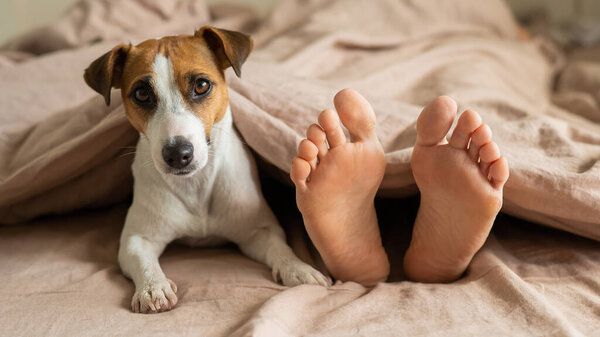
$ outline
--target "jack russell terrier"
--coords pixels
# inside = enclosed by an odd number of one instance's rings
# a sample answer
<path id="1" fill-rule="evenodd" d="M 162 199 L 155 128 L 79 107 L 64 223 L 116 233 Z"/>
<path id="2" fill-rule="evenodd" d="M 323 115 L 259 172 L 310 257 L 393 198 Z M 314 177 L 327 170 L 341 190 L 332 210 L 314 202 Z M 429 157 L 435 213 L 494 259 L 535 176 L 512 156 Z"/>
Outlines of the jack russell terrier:
<path id="1" fill-rule="evenodd" d="M 253 43 L 250 37 L 241 33 L 205 26 L 191 35 L 170 36 L 145 41 L 136 46 L 121 44 L 96 60 L 85 70 L 84 79 L 91 88 L 104 96 L 105 102 L 109 106 L 111 87 L 120 88 L 127 118 L 140 135 L 132 169 L 135 181 L 133 202 L 129 209 L 121 236 L 118 256 L 120 267 L 125 275 L 133 280 L 136 289 L 131 303 L 132 311 L 145 313 L 169 310 L 177 303 L 177 286 L 165 276 L 159 264 L 159 257 L 169 242 L 177 239 L 194 246 L 216 245 L 229 241 L 235 242 L 246 255 L 267 265 L 272 269 L 273 277 L 288 286 L 303 284 L 330 285 L 329 279 L 297 257 L 286 243 L 284 233 L 261 193 L 256 165 L 248 148 L 244 146 L 232 123 L 224 72 L 230 65 L 239 77 L 241 67 L 251 51 Z"/>

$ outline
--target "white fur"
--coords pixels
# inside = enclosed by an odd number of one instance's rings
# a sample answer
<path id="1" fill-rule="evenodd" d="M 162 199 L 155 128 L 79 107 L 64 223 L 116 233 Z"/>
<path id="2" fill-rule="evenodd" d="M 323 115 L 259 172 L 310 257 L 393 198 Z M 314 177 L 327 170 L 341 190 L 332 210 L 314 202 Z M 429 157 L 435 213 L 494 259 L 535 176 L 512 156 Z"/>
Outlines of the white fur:
<path id="1" fill-rule="evenodd" d="M 146 133 L 150 142 L 152 160 L 159 172 L 163 172 L 167 166 L 162 159 L 162 146 L 170 137 L 177 136 L 184 136 L 191 142 L 194 148 L 193 156 L 194 160 L 190 165 L 201 169 L 206 163 L 208 159 L 208 147 L 206 143 L 206 137 L 202 120 L 193 113 L 185 108 L 181 94 L 175 80 L 174 73 L 171 61 L 161 54 L 157 54 L 153 63 L 154 76 L 152 82 L 158 97 L 158 105 L 153 117 L 149 121 L 147 126 Z"/>
<path id="2" fill-rule="evenodd" d="M 284 233 L 261 194 L 256 166 L 248 149 L 243 144 L 233 126 L 231 114 L 228 106 L 224 119 L 214 125 L 211 134 L 210 157 L 201 120 L 185 108 L 174 80 L 171 61 L 159 54 L 153 63 L 155 74 L 154 84 L 160 103 L 156 112 L 148 124 L 146 136 L 141 136 L 138 142 L 136 156 L 132 169 L 135 180 L 133 202 L 129 210 L 121 237 L 119 253 L 119 262 L 124 274 L 132 279 L 136 288 L 132 301 L 133 311 L 152 312 L 171 308 L 177 302 L 176 289 L 165 276 L 157 260 L 168 243 L 177 239 L 192 245 L 210 245 L 230 241 L 235 242 L 245 254 L 271 267 L 275 278 L 290 286 L 307 283 L 327 286 L 330 280 L 313 268 L 299 260 L 286 243 Z M 200 162 L 199 169 L 185 177 L 165 173 L 164 164 L 160 152 L 164 140 L 177 135 L 184 135 L 191 139 L 195 149 L 194 156 Z"/>

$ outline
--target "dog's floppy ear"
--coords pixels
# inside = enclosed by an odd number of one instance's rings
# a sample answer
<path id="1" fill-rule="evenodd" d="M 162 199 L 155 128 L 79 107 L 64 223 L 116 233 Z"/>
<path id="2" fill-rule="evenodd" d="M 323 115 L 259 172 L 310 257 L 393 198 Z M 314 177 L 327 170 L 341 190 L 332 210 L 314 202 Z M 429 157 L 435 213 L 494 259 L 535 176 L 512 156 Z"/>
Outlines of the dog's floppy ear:
<path id="1" fill-rule="evenodd" d="M 132 46 L 130 45 L 122 44 L 117 46 L 91 63 L 89 67 L 85 70 L 84 75 L 85 82 L 94 90 L 103 96 L 107 106 L 110 104 L 110 92 L 112 87 L 119 88 L 123 69 L 127 55 Z"/>
<path id="2" fill-rule="evenodd" d="M 243 33 L 216 28 L 208 26 L 204 26 L 195 32 L 195 37 L 204 39 L 208 46 L 215 54 L 221 63 L 222 70 L 230 66 L 233 68 L 237 76 L 241 77 L 241 67 L 252 50 L 253 46 L 253 41 L 250 36 L 243 34 Z"/>

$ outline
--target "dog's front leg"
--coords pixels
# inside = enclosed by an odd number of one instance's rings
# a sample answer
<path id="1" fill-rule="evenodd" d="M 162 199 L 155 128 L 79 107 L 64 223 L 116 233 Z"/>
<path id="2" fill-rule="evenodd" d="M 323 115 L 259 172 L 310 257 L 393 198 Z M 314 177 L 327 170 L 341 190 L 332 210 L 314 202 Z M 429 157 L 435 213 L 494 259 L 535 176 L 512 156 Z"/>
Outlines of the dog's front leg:
<path id="1" fill-rule="evenodd" d="M 148 313 L 171 309 L 177 302 L 177 287 L 171 280 L 167 279 L 160 266 L 158 260 L 160 255 L 166 246 L 168 242 L 155 242 L 139 235 L 122 236 L 119 251 L 119 263 L 124 274 L 132 279 L 135 285 L 135 292 L 131 304 L 132 310 L 135 312 Z"/>
<path id="2" fill-rule="evenodd" d="M 301 261 L 293 252 L 291 248 L 287 245 L 283 231 L 280 227 L 271 226 L 255 229 L 250 235 L 236 242 L 242 251 L 250 257 L 269 266 L 272 270 L 273 276 L 276 281 L 280 280 L 284 285 L 290 286 L 294 286 L 302 284 L 315 284 L 324 286 L 328 286 L 332 283 L 330 279 L 309 265 Z"/>

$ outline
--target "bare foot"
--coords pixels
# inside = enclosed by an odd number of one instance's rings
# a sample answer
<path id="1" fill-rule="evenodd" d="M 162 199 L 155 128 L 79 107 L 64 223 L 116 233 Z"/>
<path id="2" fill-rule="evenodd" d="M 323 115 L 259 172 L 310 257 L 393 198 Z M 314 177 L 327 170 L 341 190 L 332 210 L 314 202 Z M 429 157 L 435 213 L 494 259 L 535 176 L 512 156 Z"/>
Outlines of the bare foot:
<path id="1" fill-rule="evenodd" d="M 502 205 L 502 191 L 509 174 L 508 164 L 505 158 L 501 157 L 498 146 L 491 140 L 491 129 L 481 122 L 480 116 L 475 112 L 468 110 L 461 115 L 449 143 L 445 137 L 456 116 L 457 105 L 451 98 L 443 96 L 437 98 L 424 108 L 417 122 L 417 139 L 412 155 L 411 164 L 414 177 L 421 194 L 420 206 L 417 216 L 410 245 L 404 260 L 404 269 L 410 279 L 422 282 L 450 282 L 460 277 L 466 269 L 475 253 L 480 249 L 488 236 L 496 216 Z"/>
<path id="2" fill-rule="evenodd" d="M 375 115 L 367 101 L 355 91 L 345 88 L 335 96 L 334 101 L 338 114 L 331 110 L 322 111 L 318 119 L 320 125 L 312 124 L 307 131 L 307 138 L 300 143 L 297 157 L 292 161 L 291 177 L 296 187 L 296 198 L 298 207 L 303 216 L 305 226 L 310 237 L 333 277 L 343 281 L 354 281 L 366 285 L 372 285 L 385 280 L 389 272 L 389 263 L 382 245 L 374 205 L 374 197 L 383 177 L 385 166 L 385 155 L 375 133 Z M 351 135 L 351 142 L 347 141 L 339 122 L 340 119 Z"/>

